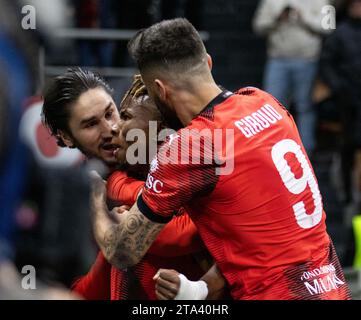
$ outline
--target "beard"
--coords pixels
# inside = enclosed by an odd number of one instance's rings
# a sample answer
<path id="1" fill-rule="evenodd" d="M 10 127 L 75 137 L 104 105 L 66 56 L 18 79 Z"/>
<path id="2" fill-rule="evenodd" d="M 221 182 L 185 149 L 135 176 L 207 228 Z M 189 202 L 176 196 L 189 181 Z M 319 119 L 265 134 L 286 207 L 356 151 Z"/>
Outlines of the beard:
<path id="1" fill-rule="evenodd" d="M 73 148 L 75 148 L 79 150 L 87 159 L 95 159 L 99 160 L 104 163 L 107 167 L 112 168 L 117 166 L 118 164 L 115 158 L 114 159 L 114 160 L 109 161 L 105 159 L 104 159 L 98 155 L 84 147 L 82 145 L 74 136 L 72 136 L 73 144 L 74 144 Z"/>
<path id="2" fill-rule="evenodd" d="M 161 100 L 161 99 L 156 96 L 155 95 L 154 100 L 154 101 L 161 115 L 163 124 L 167 127 L 176 131 L 181 130 L 179 129 L 184 128 L 184 126 L 178 117 L 175 112 L 172 112 L 167 104 L 162 101 Z"/>

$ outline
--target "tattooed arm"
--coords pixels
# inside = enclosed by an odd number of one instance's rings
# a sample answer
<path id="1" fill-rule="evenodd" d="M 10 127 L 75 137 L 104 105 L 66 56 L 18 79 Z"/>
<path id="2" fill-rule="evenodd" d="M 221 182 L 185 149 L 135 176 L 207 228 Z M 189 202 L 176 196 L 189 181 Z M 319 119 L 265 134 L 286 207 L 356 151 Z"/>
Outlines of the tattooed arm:
<path id="1" fill-rule="evenodd" d="M 108 210 L 106 204 L 106 190 L 105 183 L 96 173 L 91 176 L 93 181 L 92 185 L 91 204 L 94 234 L 97 242 L 106 259 L 113 265 L 121 269 L 123 269 L 137 264 L 147 251 L 150 246 L 153 242 L 158 234 L 165 225 L 161 223 L 156 223 L 150 220 L 141 213 L 136 204 L 128 211 L 114 217 Z"/>

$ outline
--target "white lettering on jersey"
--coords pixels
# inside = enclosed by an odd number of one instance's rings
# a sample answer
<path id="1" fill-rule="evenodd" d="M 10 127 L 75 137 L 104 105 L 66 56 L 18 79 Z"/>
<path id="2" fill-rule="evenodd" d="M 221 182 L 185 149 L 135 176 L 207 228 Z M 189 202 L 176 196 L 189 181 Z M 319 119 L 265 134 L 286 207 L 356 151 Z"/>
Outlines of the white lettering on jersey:
<path id="1" fill-rule="evenodd" d="M 146 186 L 147 188 L 152 190 L 156 193 L 158 193 L 158 194 L 162 192 L 163 184 L 164 183 L 159 180 L 156 179 L 150 174 L 149 173 L 146 182 Z"/>
<path id="2" fill-rule="evenodd" d="M 293 207 L 294 214 L 298 225 L 304 229 L 309 229 L 317 225 L 321 220 L 323 211 L 322 200 L 317 181 L 307 160 L 300 146 L 294 140 L 288 139 L 284 139 L 275 144 L 272 149 L 272 159 L 285 186 L 290 193 L 297 195 L 303 193 L 308 186 L 311 192 L 315 207 L 313 212 L 306 212 L 305 203 L 304 201 L 300 201 L 294 204 Z M 293 153 L 298 161 L 303 170 L 303 176 L 296 178 L 284 156 L 288 153 Z"/>
<path id="3" fill-rule="evenodd" d="M 273 106 L 266 104 L 261 108 L 251 114 L 246 116 L 235 122 L 235 126 L 241 131 L 246 138 L 250 138 L 268 128 L 282 119 L 282 115 L 277 112 Z"/>

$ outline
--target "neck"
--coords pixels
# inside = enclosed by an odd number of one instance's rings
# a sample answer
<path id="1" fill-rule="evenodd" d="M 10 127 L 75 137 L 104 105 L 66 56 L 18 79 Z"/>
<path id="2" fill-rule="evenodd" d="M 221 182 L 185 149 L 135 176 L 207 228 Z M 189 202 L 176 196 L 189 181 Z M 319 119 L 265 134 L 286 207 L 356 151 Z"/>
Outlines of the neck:
<path id="1" fill-rule="evenodd" d="M 198 85 L 192 90 L 178 90 L 174 96 L 173 101 L 174 108 L 180 121 L 181 121 L 184 126 L 187 126 L 212 100 L 219 95 L 222 91 L 213 81 L 212 83 L 203 83 Z"/>

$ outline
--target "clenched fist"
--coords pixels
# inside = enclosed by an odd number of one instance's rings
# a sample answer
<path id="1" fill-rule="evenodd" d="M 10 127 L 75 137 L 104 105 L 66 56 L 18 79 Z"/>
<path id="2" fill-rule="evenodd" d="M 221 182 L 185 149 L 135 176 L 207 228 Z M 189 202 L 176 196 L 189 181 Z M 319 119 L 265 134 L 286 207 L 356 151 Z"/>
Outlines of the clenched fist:
<path id="1" fill-rule="evenodd" d="M 153 278 L 156 282 L 155 288 L 156 290 L 156 295 L 159 300 L 173 300 L 179 292 L 180 286 L 180 281 L 179 274 L 177 271 L 169 269 L 160 269 Z"/>

